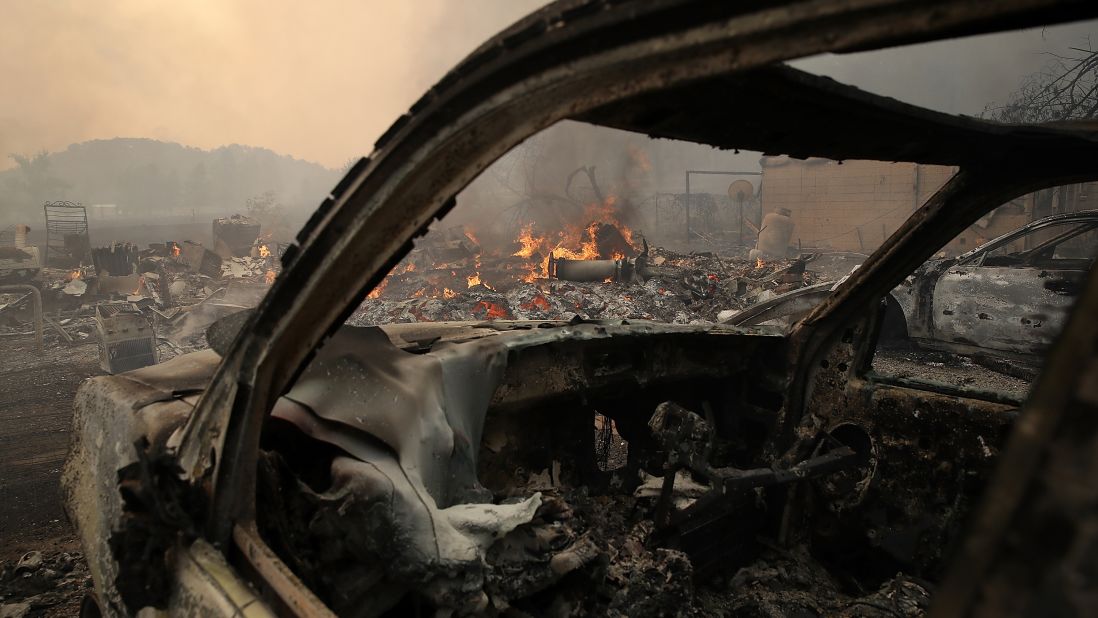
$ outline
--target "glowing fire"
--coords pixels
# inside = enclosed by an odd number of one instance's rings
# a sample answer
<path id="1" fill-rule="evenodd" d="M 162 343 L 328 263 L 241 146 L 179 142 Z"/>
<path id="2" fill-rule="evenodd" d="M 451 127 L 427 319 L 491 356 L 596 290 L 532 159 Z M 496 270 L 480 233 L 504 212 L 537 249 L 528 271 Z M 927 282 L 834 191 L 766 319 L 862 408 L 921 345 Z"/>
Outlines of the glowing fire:
<path id="1" fill-rule="evenodd" d="M 368 292 L 367 298 L 374 299 L 380 298 L 385 289 L 390 281 L 388 277 L 385 277 L 369 294 Z"/>
<path id="2" fill-rule="evenodd" d="M 542 294 L 537 294 L 528 302 L 522 304 L 520 308 L 527 310 L 539 309 L 543 311 L 549 311 L 551 307 L 549 301 Z"/>
<path id="3" fill-rule="evenodd" d="M 510 246 L 503 239 L 488 237 L 482 244 L 475 229 L 465 225 L 460 232 L 479 249 L 466 257 L 454 257 L 452 253 L 428 261 L 429 250 L 395 268 L 367 298 L 374 299 L 385 297 L 450 299 L 460 296 L 460 285 L 454 286 L 454 281 L 465 277 L 467 289 L 482 285 L 487 289 L 505 291 L 518 282 L 534 283 L 548 279 L 549 259 L 589 260 L 594 259 L 628 259 L 640 248 L 634 244 L 633 231 L 620 220 L 622 204 L 617 196 L 611 195 L 605 199 L 587 205 L 574 225 L 537 222 L 528 222 L 521 225 Z M 508 311 L 507 307 L 476 305 L 488 319 L 502 317 Z M 549 302 L 540 294 L 530 301 L 535 309 L 548 310 Z M 644 152 L 633 153 L 636 167 L 645 168 Z"/>
<path id="4" fill-rule="evenodd" d="M 79 270 L 75 270 L 71 273 L 70 274 L 69 279 L 70 281 L 83 278 L 82 277 L 82 272 Z"/>
<path id="5" fill-rule="evenodd" d="M 145 279 L 144 276 L 139 277 L 137 285 L 135 289 L 132 293 L 132 295 L 141 295 L 141 290 L 145 283 Z"/>
<path id="6" fill-rule="evenodd" d="M 179 257 L 181 253 L 181 249 L 179 245 L 176 244 L 171 247 L 171 255 L 174 257 Z"/>
<path id="7" fill-rule="evenodd" d="M 277 275 L 274 270 L 267 270 L 265 274 L 265 283 L 270 286 L 275 280 Z"/>
<path id="8" fill-rule="evenodd" d="M 766 266 L 766 262 L 760 258 L 757 258 L 755 268 L 758 269 L 764 268 Z"/>
<path id="9" fill-rule="evenodd" d="M 267 245 L 263 244 L 258 247 L 259 257 L 264 258 L 270 257 L 271 253 Z"/>
<path id="10" fill-rule="evenodd" d="M 533 234 L 533 224 L 531 223 L 523 226 L 516 241 L 521 244 L 521 248 L 511 255 L 518 257 L 529 258 L 535 255 L 535 253 L 539 253 L 546 239 L 543 237 L 535 237 Z"/>
<path id="11" fill-rule="evenodd" d="M 483 313 L 486 319 L 505 319 L 509 317 L 507 309 L 489 301 L 480 301 L 473 307 L 473 313 Z"/>

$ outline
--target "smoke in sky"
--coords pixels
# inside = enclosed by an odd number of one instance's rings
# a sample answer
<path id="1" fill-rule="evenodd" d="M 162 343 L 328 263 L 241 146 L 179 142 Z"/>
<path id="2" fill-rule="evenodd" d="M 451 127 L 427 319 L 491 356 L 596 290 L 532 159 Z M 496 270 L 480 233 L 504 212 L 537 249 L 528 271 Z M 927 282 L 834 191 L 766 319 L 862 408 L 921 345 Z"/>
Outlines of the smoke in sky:
<path id="1" fill-rule="evenodd" d="M 793 66 L 806 71 L 827 76 L 877 94 L 893 97 L 905 102 L 952 114 L 979 115 L 986 106 L 1003 103 L 1017 90 L 1025 77 L 1040 70 L 1054 58 L 1051 54 L 1072 54 L 1069 47 L 1092 49 L 1092 42 L 1098 45 L 1098 20 L 958 39 L 848 55 L 821 55 L 793 62 Z"/>
<path id="2" fill-rule="evenodd" d="M 0 78 L 5 95 L 0 102 L 0 168 L 10 164 L 6 154 L 62 149 L 73 142 L 118 136 L 154 138 L 208 148 L 234 143 L 261 146 L 337 168 L 352 157 L 368 153 L 376 137 L 448 69 L 487 38 L 538 7 L 540 0 L 418 0 L 409 3 L 384 0 L 335 0 L 319 3 L 278 0 L 187 0 L 48 1 L 0 0 Z"/>
<path id="3" fill-rule="evenodd" d="M 5 96 L 0 98 L 0 167 L 11 165 L 6 154 L 62 149 L 72 143 L 95 138 L 146 137 L 208 148 L 234 143 L 260 146 L 334 167 L 369 151 L 378 135 L 448 69 L 488 37 L 541 5 L 540 0 L 418 0 L 411 2 L 344 0 L 316 3 L 275 0 L 218 1 L 120 0 L 112 2 L 0 0 L 0 72 Z M 848 56 L 823 56 L 802 61 L 796 65 L 878 92 L 953 113 L 978 114 L 987 103 L 1004 100 L 1025 76 L 1040 68 L 1049 58 L 1043 53 L 1088 44 L 1087 35 L 1095 30 L 1095 22 Z"/>

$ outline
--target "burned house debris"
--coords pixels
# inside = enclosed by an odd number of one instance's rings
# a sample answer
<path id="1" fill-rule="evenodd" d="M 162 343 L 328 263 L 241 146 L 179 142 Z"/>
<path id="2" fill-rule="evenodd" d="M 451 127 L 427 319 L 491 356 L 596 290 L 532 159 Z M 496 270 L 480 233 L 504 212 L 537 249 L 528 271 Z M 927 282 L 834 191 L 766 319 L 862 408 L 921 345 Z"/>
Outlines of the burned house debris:
<path id="1" fill-rule="evenodd" d="M 253 256 L 224 259 L 195 241 L 154 243 L 143 249 L 129 242 L 91 248 L 83 261 L 77 261 L 69 268 L 41 268 L 36 260 L 37 248 L 25 244 L 27 227 L 13 237 L 12 247 L 0 247 L 0 284 L 23 284 L 0 287 L 0 336 L 16 336 L 29 331 L 44 332 L 48 343 L 66 345 L 94 340 L 99 346 L 102 371 L 109 373 L 123 372 L 158 362 L 178 354 L 206 348 L 204 329 L 221 316 L 253 306 L 268 288 L 281 269 L 269 247 L 274 242 L 256 237 L 249 251 Z"/>
<path id="2" fill-rule="evenodd" d="M 561 2 L 540 10 L 479 49 L 382 136 L 372 157 L 353 165 L 291 244 L 274 250 L 241 219 L 225 221 L 216 248 L 173 242 L 137 253 L 140 288 L 120 299 L 160 328 L 181 330 L 164 362 L 85 382 L 76 399 L 72 446 L 62 474 L 67 509 L 88 556 L 96 609 L 114 616 L 153 607 L 173 614 L 622 616 L 783 615 L 918 616 L 931 612 L 1086 613 L 1091 596 L 1094 496 L 1083 472 L 1094 467 L 1090 441 L 1065 439 L 1067 425 L 1092 435 L 1082 420 L 1095 334 L 1087 315 L 1073 314 L 1052 351 L 1057 373 L 1036 380 L 1030 404 L 1013 395 L 890 376 L 878 371 L 891 291 L 992 209 L 1037 189 L 1098 179 L 1098 144 L 1091 125 L 1014 126 L 931 112 L 780 65 L 785 60 L 825 52 L 860 51 L 1098 15 L 1093 3 L 889 1 L 751 4 Z M 777 210 L 734 245 L 692 223 L 679 247 L 625 217 L 630 195 L 598 189 L 590 164 L 569 176 L 560 203 L 570 222 L 543 210 L 489 229 L 444 220 L 460 213 L 460 191 L 522 141 L 565 118 L 661 138 L 808 158 L 859 159 L 957 167 L 956 173 L 868 256 L 797 246 L 793 218 Z M 783 327 L 731 325 L 739 316 L 790 296 L 812 299 Z M 103 294 L 102 275 L 81 270 L 52 289 L 57 298 Z M 1073 532 L 1034 552 L 1035 530 L 1049 521 Z M 1079 279 L 1072 296 L 1093 310 L 1098 288 Z M 590 178 L 594 199 L 576 199 L 574 181 Z M 1021 603 L 1004 607 L 991 596 L 1004 588 Z M 1019 578 L 1048 564 L 1056 576 Z M 1022 261 L 1054 246 L 1042 239 Z"/>

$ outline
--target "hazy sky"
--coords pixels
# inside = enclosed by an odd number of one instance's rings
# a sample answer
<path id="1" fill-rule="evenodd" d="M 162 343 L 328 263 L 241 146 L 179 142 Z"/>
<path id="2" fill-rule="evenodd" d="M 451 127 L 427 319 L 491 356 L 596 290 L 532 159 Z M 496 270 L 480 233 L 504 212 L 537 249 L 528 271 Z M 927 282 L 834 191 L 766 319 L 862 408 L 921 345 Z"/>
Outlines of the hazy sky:
<path id="1" fill-rule="evenodd" d="M 320 3 L 283 0 L 108 0 L 0 0 L 0 80 L 5 96 L 0 98 L 0 168 L 10 165 L 7 154 L 64 149 L 68 144 L 95 138 L 148 137 L 208 148 L 233 143 L 264 147 L 334 167 L 368 151 L 379 134 L 449 68 L 488 37 L 540 5 L 540 0 L 417 0 L 410 2 L 371 0 L 330 0 Z M 1005 99 L 1022 77 L 1048 61 L 1041 51 L 1087 44 L 1086 34 L 1097 31 L 1092 23 L 885 53 L 805 60 L 801 66 L 886 94 L 956 113 L 978 113 L 986 102 Z"/>
<path id="2" fill-rule="evenodd" d="M 0 168 L 9 166 L 7 154 L 62 149 L 71 143 L 97 138 L 148 137 L 208 148 L 234 143 L 265 147 L 337 168 L 352 156 L 368 153 L 376 137 L 447 70 L 487 38 L 543 4 L 537 0 L 327 0 L 313 3 L 296 0 L 0 0 L 0 149 Z"/>

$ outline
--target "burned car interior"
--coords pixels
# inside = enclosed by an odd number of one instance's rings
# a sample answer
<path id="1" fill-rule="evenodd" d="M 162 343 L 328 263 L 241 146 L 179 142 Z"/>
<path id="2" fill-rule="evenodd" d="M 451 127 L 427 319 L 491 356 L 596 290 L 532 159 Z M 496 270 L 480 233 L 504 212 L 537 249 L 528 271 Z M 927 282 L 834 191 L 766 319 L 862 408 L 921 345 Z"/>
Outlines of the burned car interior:
<path id="1" fill-rule="evenodd" d="M 974 520 L 1020 504 L 995 471 L 1021 442 L 1010 437 L 1028 411 L 1017 396 L 888 376 L 874 364 L 892 290 L 980 216 L 1020 195 L 1054 185 L 1098 179 L 1098 141 L 1092 125 L 1014 126 L 932 112 L 781 64 L 811 53 L 868 49 L 1094 16 L 1089 3 L 1047 3 L 1011 1 L 993 11 L 981 3 L 831 2 L 729 7 L 568 2 L 539 11 L 477 52 L 412 108 L 332 192 L 283 258 L 284 271 L 256 310 L 224 318 L 207 333 L 213 349 L 93 383 L 76 417 L 131 418 L 128 433 L 79 435 L 66 468 L 66 492 L 100 554 L 91 567 L 104 608 L 127 613 L 148 605 L 197 612 L 208 607 L 172 569 L 236 569 L 235 611 L 264 606 L 281 615 L 744 616 L 958 614 L 983 606 L 984 575 L 1004 587 L 1018 578 L 991 558 L 1013 520 L 970 537 Z M 643 320 L 544 319 L 368 325 L 349 318 L 438 218 L 440 227 L 460 190 L 521 141 L 563 119 L 713 147 L 837 160 L 901 161 L 956 166 L 960 171 L 789 331 L 705 322 L 674 324 Z M 1080 219 L 1010 253 L 973 252 L 956 265 L 1045 267 L 1071 262 L 1080 307 L 1095 300 L 1084 280 L 1094 256 L 1067 247 L 1094 233 L 1098 219 Z M 1045 602 L 1081 609 L 1087 583 L 1042 584 L 1013 592 L 1018 613 L 1039 613 Z M 1008 479 L 1030 488 L 1037 473 L 1031 465 Z M 1046 557 L 1049 563 L 1075 550 L 1067 539 Z M 108 482 L 90 480 L 97 467 L 118 471 Z M 97 450 L 106 439 L 126 446 Z M 1030 453 L 1045 448 L 1030 435 Z"/>

